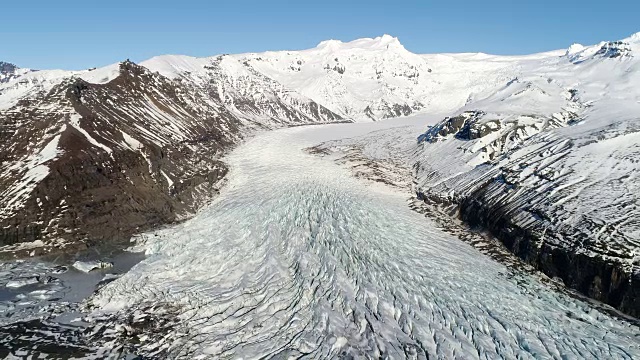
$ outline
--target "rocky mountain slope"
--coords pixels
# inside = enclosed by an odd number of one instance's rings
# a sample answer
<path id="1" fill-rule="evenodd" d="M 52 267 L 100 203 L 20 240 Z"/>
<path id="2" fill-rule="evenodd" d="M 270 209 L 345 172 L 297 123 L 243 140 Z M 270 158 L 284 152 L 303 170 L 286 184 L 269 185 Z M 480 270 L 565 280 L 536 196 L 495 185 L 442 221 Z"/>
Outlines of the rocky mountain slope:
<path id="1" fill-rule="evenodd" d="M 638 206 L 640 145 L 640 37 L 636 35 L 621 41 L 609 42 L 587 47 L 573 45 L 563 56 L 552 56 L 534 61 L 518 61 L 518 71 L 496 91 L 468 104 L 453 116 L 444 119 L 419 136 L 415 164 L 417 194 L 427 201 L 455 205 L 461 217 L 468 222 L 490 230 L 512 251 L 550 276 L 557 277 L 570 287 L 636 316 L 640 315 L 640 215 Z"/>
<path id="2" fill-rule="evenodd" d="M 251 131 L 291 125 L 340 121 L 341 117 L 307 98 L 265 79 L 256 89 L 221 75 L 220 64 L 212 61 L 203 69 L 202 78 L 169 78 L 142 66 L 127 61 L 104 68 L 79 72 L 25 70 L 3 65 L 3 81 L 0 85 L 0 175 L 0 243 L 7 252 L 38 253 L 55 249 L 99 244 L 105 241 L 125 241 L 136 231 L 177 220 L 193 212 L 215 192 L 219 182 L 229 169 L 218 158 Z"/>

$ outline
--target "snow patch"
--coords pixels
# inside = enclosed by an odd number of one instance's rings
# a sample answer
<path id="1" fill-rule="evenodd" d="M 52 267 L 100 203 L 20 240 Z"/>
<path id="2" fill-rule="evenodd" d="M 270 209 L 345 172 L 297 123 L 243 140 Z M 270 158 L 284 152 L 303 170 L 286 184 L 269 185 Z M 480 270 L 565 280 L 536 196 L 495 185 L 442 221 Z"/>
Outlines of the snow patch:
<path id="1" fill-rule="evenodd" d="M 27 158 L 26 160 L 17 162 L 7 168 L 9 172 L 24 172 L 18 181 L 0 193 L 0 199 L 4 207 L 0 213 L 9 213 L 18 209 L 24 206 L 22 202 L 33 190 L 49 173 L 49 168 L 46 163 L 55 159 L 62 154 L 62 150 L 58 149 L 58 145 L 61 135 L 67 127 L 63 125 L 58 134 L 53 137 L 39 152 Z"/>
<path id="2" fill-rule="evenodd" d="M 90 83 L 99 84 L 104 84 L 109 82 L 119 76 L 120 72 L 120 63 L 117 63 L 109 65 L 103 67 L 91 70 L 87 70 L 78 75 L 79 77 L 86 81 Z"/>
<path id="3" fill-rule="evenodd" d="M 172 179 L 163 171 L 165 170 L 161 170 L 161 174 L 163 175 L 166 180 L 168 184 L 168 188 L 170 188 L 172 187 L 174 183 Z"/>
<path id="4" fill-rule="evenodd" d="M 96 140 L 85 130 L 80 126 L 80 122 L 82 118 L 79 114 L 71 114 L 69 124 L 85 136 L 89 143 L 103 150 L 109 154 L 113 159 L 113 150 L 101 143 Z"/>

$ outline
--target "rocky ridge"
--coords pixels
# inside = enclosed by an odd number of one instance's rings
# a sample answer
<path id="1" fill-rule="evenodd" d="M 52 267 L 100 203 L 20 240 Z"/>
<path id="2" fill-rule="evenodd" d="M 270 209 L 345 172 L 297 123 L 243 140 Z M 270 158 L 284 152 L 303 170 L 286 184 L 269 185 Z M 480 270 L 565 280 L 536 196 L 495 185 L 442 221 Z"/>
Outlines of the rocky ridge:
<path id="1" fill-rule="evenodd" d="M 260 102 L 252 102 L 235 94 L 232 102 L 227 102 L 211 89 L 197 88 L 194 82 L 168 78 L 139 65 L 127 61 L 119 64 L 117 73 L 103 83 L 93 83 L 71 73 L 49 89 L 43 87 L 29 90 L 28 94 L 0 113 L 0 162 L 2 166 L 0 201 L 3 205 L 0 215 L 0 242 L 8 254 L 32 254 L 96 245 L 106 242 L 127 241 L 133 233 L 152 227 L 182 219 L 195 211 L 215 193 L 228 169 L 219 158 L 251 131 L 282 126 L 339 120 L 338 116 L 310 100 L 300 97 L 294 102 L 274 95 Z M 15 85 L 12 80 L 5 89 Z"/>
<path id="2" fill-rule="evenodd" d="M 486 229 L 502 241 L 508 249 L 549 276 L 562 280 L 567 286 L 634 316 L 640 315 L 640 254 L 637 195 L 640 191 L 640 180 L 637 170 L 640 122 L 638 115 L 638 63 L 634 55 L 640 50 L 636 36 L 625 40 L 584 47 L 572 46 L 564 56 L 536 64 L 523 64 L 522 74 L 486 99 L 467 106 L 461 112 L 440 121 L 418 137 L 414 166 L 417 196 L 429 202 L 456 206 L 459 216 L 469 224 Z"/>

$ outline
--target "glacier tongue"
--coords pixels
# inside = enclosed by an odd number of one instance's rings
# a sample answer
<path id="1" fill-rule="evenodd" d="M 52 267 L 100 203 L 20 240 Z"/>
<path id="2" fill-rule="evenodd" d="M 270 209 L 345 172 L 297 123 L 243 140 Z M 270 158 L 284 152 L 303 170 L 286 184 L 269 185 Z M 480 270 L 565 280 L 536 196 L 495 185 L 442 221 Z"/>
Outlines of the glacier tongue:
<path id="1" fill-rule="evenodd" d="M 97 313 L 132 313 L 149 302 L 174 306 L 177 325 L 167 336 L 148 334 L 139 339 L 142 351 L 153 353 L 160 347 L 166 356 L 182 358 L 210 357 L 241 358 L 304 356 L 323 358 L 339 356 L 409 358 L 629 358 L 640 357 L 640 346 L 637 341 L 638 328 L 598 311 L 583 302 L 548 289 L 533 276 L 517 273 L 487 258 L 407 208 L 404 196 L 367 188 L 334 163 L 305 153 L 303 149 L 338 136 L 350 136 L 370 130 L 367 123 L 293 128 L 265 133 L 247 142 L 229 157 L 232 170 L 227 187 L 215 202 L 186 223 L 145 235 L 148 258 L 122 277 L 106 286 L 90 300 Z"/>

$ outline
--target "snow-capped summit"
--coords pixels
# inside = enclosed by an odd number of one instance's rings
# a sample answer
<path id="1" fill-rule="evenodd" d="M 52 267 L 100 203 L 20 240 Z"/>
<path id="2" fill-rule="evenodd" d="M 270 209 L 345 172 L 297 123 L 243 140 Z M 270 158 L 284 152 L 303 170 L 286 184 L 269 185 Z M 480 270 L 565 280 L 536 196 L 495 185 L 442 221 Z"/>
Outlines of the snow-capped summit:
<path id="1" fill-rule="evenodd" d="M 377 41 L 380 45 L 385 46 L 391 46 L 389 45 L 398 46 L 402 46 L 398 38 L 387 34 L 382 35 L 384 36 L 374 38 L 374 41 Z"/>
<path id="2" fill-rule="evenodd" d="M 387 34 L 373 38 L 363 38 L 354 40 L 346 43 L 339 40 L 326 40 L 319 43 L 316 48 L 319 49 L 335 51 L 350 49 L 383 49 L 400 48 L 404 49 L 398 38 Z"/>
<path id="3" fill-rule="evenodd" d="M 419 110 L 424 107 L 418 94 L 430 70 L 423 58 L 406 50 L 397 38 L 387 35 L 374 38 L 366 38 L 345 42 L 335 40 L 323 41 L 315 48 L 299 51 L 272 52 L 236 55 L 239 59 L 265 75 L 276 80 L 288 87 L 296 89 L 304 95 L 315 99 L 328 108 L 344 117 L 359 120 L 375 119 L 406 115 Z"/>
<path id="4" fill-rule="evenodd" d="M 565 56 L 569 56 L 577 53 L 583 50 L 584 50 L 585 46 L 581 44 L 577 43 L 573 43 L 566 51 Z"/>
<path id="5" fill-rule="evenodd" d="M 326 49 L 330 51 L 336 49 L 343 44 L 343 42 L 339 40 L 331 39 L 327 40 L 324 40 L 319 43 L 316 47 L 316 48 L 321 49 Z"/>

